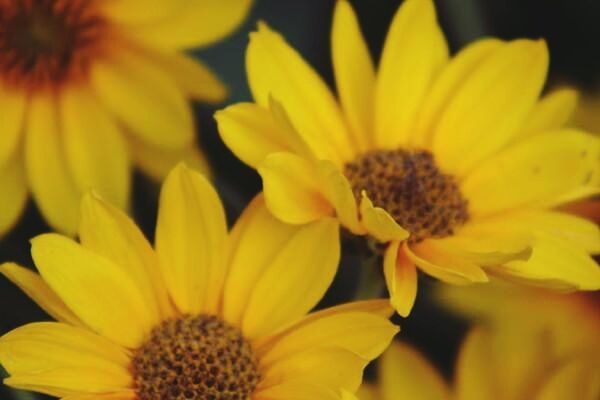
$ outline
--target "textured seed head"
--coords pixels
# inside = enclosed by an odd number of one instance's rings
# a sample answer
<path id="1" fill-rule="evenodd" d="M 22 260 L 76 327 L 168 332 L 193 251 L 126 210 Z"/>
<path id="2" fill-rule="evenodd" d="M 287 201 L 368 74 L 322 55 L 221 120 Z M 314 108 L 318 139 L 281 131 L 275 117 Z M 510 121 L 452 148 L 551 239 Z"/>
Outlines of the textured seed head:
<path id="1" fill-rule="evenodd" d="M 366 191 L 373 204 L 384 209 L 403 227 L 411 233 L 409 241 L 415 243 L 431 237 L 439 238 L 451 235 L 455 229 L 465 223 L 468 219 L 467 201 L 463 198 L 455 179 L 439 170 L 431 153 L 423 150 L 413 151 L 399 150 L 377 150 L 364 153 L 345 165 L 344 172 L 350 183 L 357 201 L 360 201 L 362 190 Z"/>
<path id="2" fill-rule="evenodd" d="M 135 353 L 131 365 L 138 400 L 248 400 L 260 380 L 258 364 L 250 344 L 242 335 L 240 331 L 214 316 L 201 315 L 165 321 L 151 332 L 150 337 Z"/>

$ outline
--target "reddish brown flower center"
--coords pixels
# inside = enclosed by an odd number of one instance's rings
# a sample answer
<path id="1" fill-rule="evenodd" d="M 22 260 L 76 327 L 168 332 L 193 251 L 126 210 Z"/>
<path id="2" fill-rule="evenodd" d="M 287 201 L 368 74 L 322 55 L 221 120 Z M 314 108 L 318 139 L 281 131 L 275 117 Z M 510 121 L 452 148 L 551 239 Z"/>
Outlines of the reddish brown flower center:
<path id="1" fill-rule="evenodd" d="M 105 21 L 95 12 L 92 0 L 0 0 L 0 78 L 9 85 L 20 87 L 33 88 L 56 86 L 66 81 L 80 78 L 87 73 L 91 61 L 98 53 L 100 39 L 106 26 Z"/>
<path id="2" fill-rule="evenodd" d="M 201 315 L 166 321 L 152 331 L 148 340 L 135 352 L 131 366 L 138 400 L 163 400 L 167 399 L 178 400 L 248 400 L 260 380 L 258 364 L 251 346 L 239 330 L 214 316 Z"/>
<path id="3" fill-rule="evenodd" d="M 410 151 L 400 150 L 377 150 L 364 153 L 351 162 L 346 163 L 344 173 L 350 182 L 357 201 L 361 200 L 361 193 L 364 189 L 375 206 L 383 208 L 403 227 L 411 233 L 410 241 L 414 243 L 430 237 L 440 238 L 451 235 L 455 228 L 465 223 L 468 219 L 467 201 L 463 197 L 455 180 L 452 176 L 443 173 L 439 170 L 431 153 L 423 150 Z"/>

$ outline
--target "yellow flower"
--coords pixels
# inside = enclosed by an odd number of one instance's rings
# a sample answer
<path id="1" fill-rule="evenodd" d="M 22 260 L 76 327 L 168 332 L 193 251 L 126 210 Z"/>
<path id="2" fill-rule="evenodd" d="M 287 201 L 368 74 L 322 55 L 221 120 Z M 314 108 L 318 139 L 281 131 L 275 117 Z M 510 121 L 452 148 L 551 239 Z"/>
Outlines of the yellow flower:
<path id="1" fill-rule="evenodd" d="M 44 217 L 53 228 L 72 235 L 77 229 L 77 212 L 80 195 L 93 187 L 117 206 L 126 208 L 129 196 L 131 164 L 136 164 L 149 175 L 161 180 L 180 159 L 186 159 L 197 168 L 207 170 L 205 162 L 196 149 L 193 117 L 188 98 L 216 103 L 225 99 L 226 89 L 207 67 L 181 52 L 185 49 L 207 45 L 220 39 L 239 25 L 247 13 L 252 0 L 231 0 L 225 5 L 212 1 L 163 0 L 159 1 L 124 0 L 0 0 L 0 107 L 2 111 L 0 131 L 0 178 L 2 193 L 0 201 L 0 236 L 12 227 L 21 214 L 30 191 Z"/>
<path id="2" fill-rule="evenodd" d="M 488 281 L 489 274 L 539 284 L 584 290 L 600 288 L 600 271 L 588 253 L 600 252 L 600 230 L 589 221 L 552 210 L 556 206 L 600 191 L 600 138 L 563 126 L 575 106 L 576 93 L 565 89 L 540 98 L 548 66 L 548 53 L 544 41 L 483 39 L 467 47 L 451 58 L 431 0 L 405 0 L 392 22 L 376 72 L 349 2 L 338 0 L 332 31 L 332 56 L 339 101 L 306 62 L 277 34 L 262 23 L 251 37 L 246 59 L 248 79 L 256 103 L 236 104 L 216 114 L 222 139 L 242 161 L 257 169 L 262 177 L 267 206 L 274 215 L 288 223 L 301 224 L 335 215 L 346 229 L 356 235 L 368 235 L 388 245 L 384 257 L 384 271 L 392 303 L 401 315 L 409 314 L 417 292 L 417 269 L 452 284 Z"/>
<path id="3" fill-rule="evenodd" d="M 340 399 L 345 390 L 353 392 L 360 386 L 363 366 L 383 352 L 398 329 L 386 319 L 392 311 L 387 301 L 377 300 L 346 304 L 306 315 L 319 301 L 333 279 L 339 254 L 335 221 L 324 219 L 299 228 L 279 222 L 267 211 L 260 195 L 250 204 L 228 236 L 224 211 L 215 191 L 203 176 L 179 165 L 170 173 L 162 188 L 154 251 L 137 227 L 122 211 L 89 194 L 83 200 L 79 236 L 82 244 L 53 233 L 32 239 L 32 255 L 41 276 L 14 264 L 4 264 L 0 270 L 60 322 L 31 323 L 0 337 L 0 362 L 11 376 L 4 381 L 7 385 L 69 399 L 138 399 L 153 400 L 176 399 Z"/>
<path id="4" fill-rule="evenodd" d="M 417 400 L 449 399 L 460 400 L 562 400 L 566 399 L 593 400 L 600 398 L 600 317 L 593 303 L 582 295 L 565 295 L 536 290 L 526 290 L 514 287 L 500 286 L 493 289 L 485 288 L 443 291 L 444 305 L 449 302 L 462 310 L 486 319 L 468 334 L 461 347 L 455 367 L 455 377 L 453 387 L 449 386 L 435 369 L 415 350 L 404 344 L 394 344 L 382 357 L 379 370 L 379 382 L 378 386 L 364 385 L 357 396 L 362 400 L 396 400 L 406 398 Z"/>

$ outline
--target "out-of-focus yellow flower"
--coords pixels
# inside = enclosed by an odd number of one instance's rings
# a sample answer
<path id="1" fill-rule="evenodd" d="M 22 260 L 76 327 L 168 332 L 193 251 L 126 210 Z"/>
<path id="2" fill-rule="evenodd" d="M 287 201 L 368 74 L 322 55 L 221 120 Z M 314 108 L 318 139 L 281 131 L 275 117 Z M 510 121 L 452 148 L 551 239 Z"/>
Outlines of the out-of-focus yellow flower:
<path id="1" fill-rule="evenodd" d="M 376 72 L 352 9 L 346 0 L 339 0 L 335 11 L 331 41 L 339 102 L 311 67 L 276 33 L 263 24 L 252 34 L 247 53 L 247 72 L 255 103 L 236 104 L 217 114 L 220 132 L 225 142 L 240 159 L 258 170 L 262 177 L 266 202 L 271 212 L 285 222 L 300 224 L 335 215 L 347 230 L 388 244 L 384 259 L 384 270 L 392 303 L 402 316 L 410 313 L 417 291 L 417 268 L 444 281 L 457 284 L 487 281 L 490 274 L 537 284 L 584 290 L 600 288 L 600 270 L 588 254 L 600 252 L 600 234 L 598 227 L 586 220 L 552 210 L 557 206 L 600 191 L 600 138 L 563 126 L 576 105 L 576 92 L 559 90 L 540 99 L 548 67 L 548 52 L 544 41 L 483 39 L 467 47 L 451 59 L 431 0 L 405 0 L 394 18 Z"/>
<path id="2" fill-rule="evenodd" d="M 77 229 L 77 212 L 80 195 L 93 187 L 117 206 L 126 208 L 129 196 L 131 163 L 135 164 L 151 176 L 160 179 L 182 158 L 197 168 L 207 172 L 207 165 L 196 148 L 194 122 L 188 98 L 215 103 L 224 100 L 227 89 L 207 67 L 182 53 L 184 49 L 208 45 L 228 34 L 244 19 L 252 0 L 230 0 L 219 2 L 204 0 L 161 0 L 155 1 L 118 0 L 0 0 L 0 190 L 0 234 L 6 232 L 17 220 L 23 209 L 30 190 L 41 212 L 52 227 L 72 235 Z"/>
<path id="3" fill-rule="evenodd" d="M 580 96 L 576 110 L 573 116 L 573 124 L 576 126 L 596 134 L 600 134 L 600 93 L 589 92 Z"/>
<path id="4" fill-rule="evenodd" d="M 262 197 L 257 197 L 244 212 L 228 236 L 223 208 L 215 191 L 202 175 L 179 165 L 169 176 L 162 187 L 154 250 L 132 221 L 121 211 L 90 194 L 83 199 L 79 233 L 81 244 L 58 234 L 44 234 L 32 240 L 32 255 L 40 275 L 14 264 L 4 264 L 0 270 L 60 322 L 35 323 L 20 327 L 0 338 L 0 362 L 11 376 L 5 380 L 6 385 L 70 399 L 281 399 L 341 399 L 344 391 L 357 391 L 365 365 L 384 351 L 398 329 L 386 319 L 393 311 L 385 299 L 345 304 L 306 315 L 321 298 L 335 276 L 339 250 L 335 221 L 324 219 L 299 228 L 279 222 L 266 210 Z"/>
<path id="5" fill-rule="evenodd" d="M 415 350 L 404 344 L 393 344 L 382 358 L 379 370 L 379 382 L 378 386 L 364 385 L 359 392 L 360 400 L 396 400 L 406 398 L 417 400 L 451 399 L 458 400 L 563 400 L 567 399 L 594 400 L 600 397 L 600 315 L 596 306 L 582 295 L 562 295 L 539 290 L 526 290 L 515 287 L 499 286 L 500 287 L 442 291 L 442 300 L 468 314 L 480 318 L 479 325 L 468 334 L 462 346 L 455 368 L 454 384 L 450 388 L 435 369 Z"/>

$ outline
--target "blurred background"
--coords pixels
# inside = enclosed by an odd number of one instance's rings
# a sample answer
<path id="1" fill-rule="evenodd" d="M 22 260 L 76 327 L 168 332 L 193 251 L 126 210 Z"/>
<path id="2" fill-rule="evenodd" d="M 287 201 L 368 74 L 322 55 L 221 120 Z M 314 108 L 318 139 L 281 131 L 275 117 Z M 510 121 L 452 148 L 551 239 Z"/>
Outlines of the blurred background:
<path id="1" fill-rule="evenodd" d="M 585 92 L 591 93 L 600 88 L 600 2 L 596 0 L 438 0 L 437 4 L 439 19 L 447 37 L 451 50 L 455 52 L 469 42 L 484 36 L 495 36 L 505 39 L 521 37 L 546 38 L 550 49 L 551 63 L 549 86 L 569 84 L 575 85 Z M 196 55 L 210 65 L 230 88 L 228 103 L 250 100 L 244 69 L 244 55 L 249 33 L 255 28 L 257 21 L 263 20 L 281 33 L 313 65 L 330 85 L 333 81 L 330 53 L 329 31 L 335 0 L 256 0 L 251 16 L 235 34 L 214 47 L 197 51 Z M 433 285 L 426 278 L 421 280 L 421 288 L 415 309 L 409 319 L 396 321 L 402 325 L 401 337 L 415 345 L 436 364 L 447 377 L 451 376 L 456 352 L 468 326 L 467 322 L 447 314 L 434 304 L 429 294 Z M 202 146 L 212 165 L 215 182 L 227 209 L 230 222 L 234 221 L 245 205 L 260 189 L 260 181 L 256 173 L 243 165 L 230 153 L 219 139 L 212 114 L 224 105 L 213 107 L 196 105 L 198 132 Z M 401 2 L 397 0 L 353 0 L 353 4 L 374 58 L 378 58 L 390 20 Z M 0 278 L 0 335 L 29 322 L 50 319 L 36 305 L 4 278 Z M 38 234 L 50 231 L 31 204 L 18 226 L 0 242 L 0 262 L 15 261 L 28 266 L 33 265 L 29 255 L 29 239 Z M 136 173 L 131 212 L 148 237 L 152 239 L 157 208 L 158 184 Z M 359 267 L 356 256 L 350 251 L 345 254 L 336 281 L 321 305 L 328 305 L 351 299 L 356 289 Z M 45 397 L 14 391 L 0 385 L 0 399 L 41 399 Z"/>

